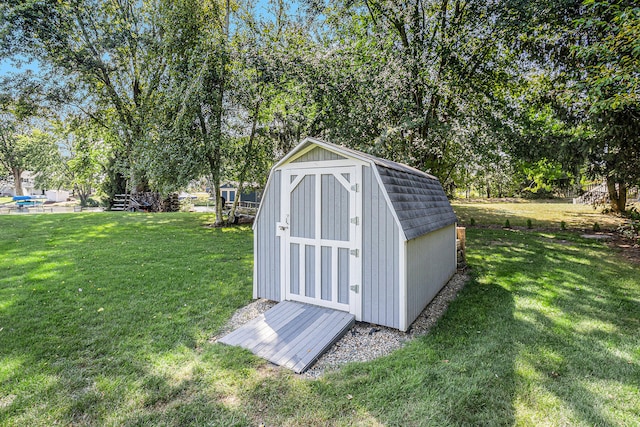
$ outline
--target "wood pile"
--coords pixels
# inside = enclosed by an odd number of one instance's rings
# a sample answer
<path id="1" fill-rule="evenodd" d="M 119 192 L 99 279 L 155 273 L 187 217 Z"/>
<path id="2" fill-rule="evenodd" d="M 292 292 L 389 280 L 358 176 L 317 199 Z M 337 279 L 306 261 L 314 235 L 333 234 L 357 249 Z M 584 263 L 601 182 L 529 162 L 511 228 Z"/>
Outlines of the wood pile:
<path id="1" fill-rule="evenodd" d="M 157 212 L 178 212 L 180 208 L 178 197 L 178 193 L 170 193 L 165 199 L 160 193 L 152 192 L 144 192 L 132 194 L 119 194 L 114 196 L 114 202 L 111 207 L 111 210 L 128 211 Z"/>
<path id="2" fill-rule="evenodd" d="M 130 206 L 135 210 L 139 211 L 154 212 L 159 212 L 163 210 L 162 198 L 159 193 L 147 192 L 137 193 L 131 195 L 131 201 Z"/>
<path id="3" fill-rule="evenodd" d="M 458 268 L 463 268 L 466 264 L 466 227 L 456 227 L 456 242 L 457 258 Z"/>
<path id="4" fill-rule="evenodd" d="M 164 199 L 163 204 L 163 211 L 166 212 L 178 212 L 180 209 L 180 204 L 178 196 L 178 193 L 171 193 Z"/>

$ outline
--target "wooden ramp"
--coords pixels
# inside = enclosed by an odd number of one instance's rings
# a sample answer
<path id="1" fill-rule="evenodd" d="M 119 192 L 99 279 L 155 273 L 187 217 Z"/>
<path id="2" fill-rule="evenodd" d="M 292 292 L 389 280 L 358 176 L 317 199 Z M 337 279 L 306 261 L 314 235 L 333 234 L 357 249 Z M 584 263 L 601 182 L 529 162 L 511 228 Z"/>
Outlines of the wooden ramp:
<path id="1" fill-rule="evenodd" d="M 354 325 L 355 319 L 353 315 L 346 312 L 290 301 L 285 301 L 279 303 L 268 311 L 249 322 L 233 332 L 221 338 L 218 342 L 247 349 L 256 355 L 276 364 L 290 369 L 297 373 L 302 373 L 307 369 Z"/>

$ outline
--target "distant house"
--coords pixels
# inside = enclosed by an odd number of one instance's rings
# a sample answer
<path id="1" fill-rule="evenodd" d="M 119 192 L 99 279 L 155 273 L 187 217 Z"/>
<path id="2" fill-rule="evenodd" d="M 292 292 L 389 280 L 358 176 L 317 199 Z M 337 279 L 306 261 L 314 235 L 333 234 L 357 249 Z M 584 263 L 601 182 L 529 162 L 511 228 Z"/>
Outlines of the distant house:
<path id="1" fill-rule="evenodd" d="M 21 176 L 22 186 L 23 191 L 24 195 L 45 195 L 44 190 L 36 187 L 35 180 L 35 174 L 29 171 L 24 171 Z M 16 196 L 15 185 L 14 180 L 12 176 L 8 176 L 6 180 L 0 181 L 0 195 L 5 196 Z"/>
<path id="2" fill-rule="evenodd" d="M 71 191 L 59 189 L 49 190 L 41 189 L 36 186 L 35 174 L 29 171 L 24 171 L 21 176 L 23 195 L 42 196 L 46 196 L 47 201 L 54 202 L 64 202 L 71 196 Z M 12 175 L 5 180 L 0 179 L 0 196 L 9 196 L 11 197 L 16 196 L 15 185 Z"/>

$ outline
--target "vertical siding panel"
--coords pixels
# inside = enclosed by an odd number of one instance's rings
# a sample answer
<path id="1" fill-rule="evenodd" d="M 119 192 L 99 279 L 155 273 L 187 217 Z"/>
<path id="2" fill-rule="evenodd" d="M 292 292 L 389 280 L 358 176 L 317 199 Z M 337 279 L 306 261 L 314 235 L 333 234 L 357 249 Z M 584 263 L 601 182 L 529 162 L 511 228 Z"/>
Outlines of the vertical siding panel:
<path id="1" fill-rule="evenodd" d="M 400 248 L 399 243 L 397 243 L 391 246 L 394 248 L 393 253 L 393 278 L 392 283 L 394 284 L 393 289 L 393 316 L 392 320 L 394 325 L 400 325 L 400 310 L 399 306 L 400 296 L 400 288 L 401 284 L 399 280 L 400 274 L 400 253 Z M 394 242 L 400 242 L 400 231 L 398 227 L 394 227 L 393 238 Z"/>
<path id="2" fill-rule="evenodd" d="M 316 201 L 315 197 L 316 191 L 315 185 L 316 175 L 311 175 L 305 178 L 308 179 L 308 185 L 305 194 L 307 197 L 307 204 L 305 207 L 305 217 L 308 218 L 307 227 L 307 233 L 305 237 L 315 238 L 315 215 L 316 211 L 315 202 Z"/>
<path id="3" fill-rule="evenodd" d="M 344 157 L 332 152 L 319 147 L 312 148 L 313 149 L 292 161 L 292 163 L 306 162 L 319 161 L 327 161 L 331 160 L 344 159 Z"/>
<path id="4" fill-rule="evenodd" d="M 362 311 L 362 320 L 391 327 L 399 327 L 398 299 L 399 295 L 399 247 L 398 249 L 399 230 L 371 168 L 366 166 L 363 171 L 362 195 L 363 199 L 362 222 L 363 231 L 362 244 L 362 264 L 363 272 L 362 295 L 363 300 Z"/>
<path id="5" fill-rule="evenodd" d="M 309 232 L 310 224 L 310 217 L 314 217 L 313 206 L 314 204 L 310 202 L 310 198 L 312 198 L 314 192 L 312 189 L 310 195 L 310 184 L 313 180 L 313 176 L 305 176 L 295 189 L 291 194 L 291 216 L 290 220 L 291 224 L 291 232 L 293 237 L 305 237 L 310 238 L 314 236 Z"/>
<path id="6" fill-rule="evenodd" d="M 321 177 L 321 189 L 322 193 L 321 208 L 321 238 L 328 239 L 330 227 L 329 222 L 331 216 L 330 211 L 331 205 L 330 207 L 329 187 L 328 176 L 323 174 Z"/>
<path id="7" fill-rule="evenodd" d="M 372 319 L 371 310 L 371 297 L 373 282 L 372 277 L 371 248 L 373 243 L 372 238 L 371 207 L 372 203 L 371 174 L 371 168 L 368 167 L 363 170 L 362 183 L 363 200 L 362 217 L 362 257 L 363 255 L 362 264 L 363 271 L 362 278 L 363 283 L 361 284 L 362 292 L 362 317 L 364 321 Z"/>
<path id="8" fill-rule="evenodd" d="M 341 199 L 342 212 L 344 212 L 343 217 L 342 225 L 341 240 L 350 240 L 349 231 L 350 218 L 349 217 L 350 208 L 349 203 L 350 202 L 349 195 L 349 190 L 345 189 L 335 178 L 334 180 L 336 185 L 339 189 L 342 196 Z"/>
<path id="9" fill-rule="evenodd" d="M 253 267 L 257 269 L 257 297 L 280 301 L 280 238 L 276 236 L 276 223 L 280 218 L 280 202 L 281 174 L 279 171 L 275 171 L 263 196 L 261 212 L 256 225 L 256 229 L 257 237 L 256 241 L 257 247 L 253 249 L 258 251 L 256 259 L 257 265 Z"/>
<path id="10" fill-rule="evenodd" d="M 300 270 L 299 261 L 300 257 L 299 253 L 300 249 L 300 245 L 295 243 L 291 244 L 290 251 L 290 284 L 289 291 L 294 294 L 300 294 L 300 286 L 299 274 Z"/>
<path id="11" fill-rule="evenodd" d="M 386 230 L 387 211 L 381 189 L 378 186 L 378 219 L 379 223 L 377 228 L 379 236 L 379 245 L 377 245 L 378 265 L 378 294 L 376 299 L 377 311 L 377 315 L 381 322 L 386 322 L 384 315 L 384 307 L 386 304 L 386 290 L 388 287 L 385 281 L 386 277 L 385 272 L 387 271 L 388 267 L 384 258 L 386 252 L 387 240 Z"/>
<path id="12" fill-rule="evenodd" d="M 339 282 L 338 287 L 338 303 L 348 303 L 349 293 L 349 263 L 350 257 L 349 250 L 345 248 L 338 248 L 338 265 L 339 269 L 338 282 Z"/>
<path id="13" fill-rule="evenodd" d="M 372 210 L 370 213 L 373 226 L 373 242 L 371 250 L 372 254 L 373 266 L 375 277 L 372 288 L 372 299 L 371 303 L 372 309 L 372 315 L 379 323 L 382 319 L 379 318 L 380 287 L 380 269 L 381 269 L 379 256 L 380 246 L 382 243 L 382 234 L 380 230 L 380 214 L 381 212 L 379 200 L 379 188 L 377 185 L 373 185 L 372 192 Z"/>
<path id="14" fill-rule="evenodd" d="M 321 221 L 322 225 L 321 230 L 321 238 L 325 239 L 336 240 L 349 241 L 349 190 L 345 189 L 335 177 L 331 174 L 323 174 L 321 179 L 322 185 L 322 196 L 321 200 L 322 216 Z"/>
<path id="15" fill-rule="evenodd" d="M 397 245 L 397 240 L 393 239 L 394 234 L 393 229 L 389 230 L 389 238 L 386 247 L 386 252 L 385 263 L 387 266 L 385 277 L 385 283 L 393 283 L 395 277 L 395 268 L 394 249 Z M 393 319 L 395 310 L 395 305 L 393 300 L 394 290 L 392 286 L 387 286 L 386 291 L 386 296 L 385 300 L 387 303 L 385 309 L 385 321 L 393 323 Z M 390 217 L 391 213 L 386 215 Z"/>
<path id="16" fill-rule="evenodd" d="M 339 266 L 332 266 L 332 247 L 321 246 L 321 264 L 322 268 L 321 273 L 321 298 L 324 300 L 331 301 L 332 297 L 332 267 L 337 268 Z"/>
<path id="17" fill-rule="evenodd" d="M 455 224 L 419 237 L 408 242 L 408 270 L 407 274 L 408 288 L 408 323 L 412 323 L 424 308 L 437 294 L 455 272 L 456 268 L 455 255 Z"/>
<path id="18" fill-rule="evenodd" d="M 303 245 L 305 249 L 305 295 L 308 297 L 315 298 L 315 258 L 316 254 L 315 251 L 315 246 L 307 245 Z"/>

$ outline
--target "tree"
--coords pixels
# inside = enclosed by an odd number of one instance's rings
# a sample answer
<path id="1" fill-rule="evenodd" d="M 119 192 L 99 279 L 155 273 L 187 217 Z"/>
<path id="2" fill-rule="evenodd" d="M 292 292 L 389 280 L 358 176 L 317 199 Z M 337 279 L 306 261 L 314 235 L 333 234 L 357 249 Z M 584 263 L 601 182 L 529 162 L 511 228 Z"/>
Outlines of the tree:
<path id="1" fill-rule="evenodd" d="M 577 87 L 586 97 L 586 106 L 594 134 L 589 145 L 588 156 L 592 166 L 592 172 L 605 176 L 611 203 L 611 209 L 615 212 L 624 212 L 626 208 L 627 187 L 640 183 L 640 90 L 640 10 L 635 3 L 622 1 L 613 3 L 590 0 L 585 1 L 586 15 L 577 21 L 577 31 L 597 33 L 599 37 L 590 43 L 576 46 L 573 51 L 578 62 L 584 65 L 583 72 L 586 76 Z"/>
<path id="2" fill-rule="evenodd" d="M 110 135 L 106 130 L 89 120 L 75 117 L 66 123 L 59 123 L 56 130 L 62 142 L 60 183 L 72 187 L 82 206 L 87 206 L 90 197 L 94 189 L 98 188 L 104 178 L 104 172 L 107 168 L 107 163 L 109 156 L 109 147 L 113 145 L 108 142 Z"/>
<path id="3" fill-rule="evenodd" d="M 34 128 L 34 117 L 41 113 L 42 107 L 42 96 L 39 85 L 33 82 L 30 74 L 15 75 L 4 78 L 0 84 L 0 166 L 13 177 L 16 195 L 23 195 L 22 180 L 22 174 L 25 170 L 40 171 L 49 163 L 51 150 L 51 142 L 44 133 Z"/>
<path id="4" fill-rule="evenodd" d="M 572 158 L 568 172 L 575 172 L 585 165 L 590 176 L 604 178 L 609 189 L 612 212 L 624 212 L 626 203 L 626 188 L 640 181 L 640 170 L 636 167 L 640 160 L 640 119 L 639 97 L 640 11 L 632 1 L 603 2 L 588 0 L 568 0 L 563 2 L 541 2 L 533 4 L 526 11 L 527 32 L 521 47 L 528 56 L 529 66 L 547 82 L 537 87 L 543 106 L 538 108 L 554 121 L 564 134 L 562 139 L 546 138 L 546 132 L 538 132 L 538 144 L 526 143 L 522 145 L 538 152 L 538 159 L 527 159 L 534 161 L 544 158 Z"/>
<path id="5" fill-rule="evenodd" d="M 230 1 L 208 1 L 183 0 L 161 2 L 159 9 L 165 40 L 162 53 L 167 65 L 160 87 L 159 98 L 154 111 L 156 119 L 145 148 L 150 155 L 145 156 L 144 163 L 155 185 L 162 188 L 169 188 L 177 182 L 186 182 L 203 174 L 207 175 L 213 184 L 213 194 L 216 198 L 216 223 L 222 224 L 222 205 L 219 200 L 222 165 L 227 138 L 224 132 L 225 98 L 228 86 L 230 23 L 232 10 Z M 161 159 L 157 153 L 163 154 Z"/>
<path id="6" fill-rule="evenodd" d="M 509 3 L 466 2 L 449 0 L 392 2 L 371 0 L 344 2 L 321 10 L 329 17 L 324 25 L 331 28 L 322 55 L 315 63 L 320 73 L 307 73 L 310 87 L 315 86 L 314 97 L 319 105 L 315 129 L 333 139 L 375 154 L 391 158 L 431 172 L 446 181 L 456 175 L 453 171 L 460 167 L 459 153 L 476 149 L 474 137 L 465 130 L 471 127 L 484 131 L 490 126 L 502 126 L 496 118 L 502 107 L 495 91 L 509 80 L 514 53 L 507 48 L 516 33 L 518 23 L 513 19 Z"/>
<path id="7" fill-rule="evenodd" d="M 61 73 L 68 78 L 67 82 L 85 102 L 75 106 L 108 128 L 117 138 L 117 143 L 111 151 L 113 158 L 110 162 L 111 192 L 124 192 L 128 189 L 144 189 L 147 185 L 144 170 L 137 162 L 139 145 L 145 138 L 150 111 L 155 102 L 156 92 L 164 75 L 165 61 L 161 53 L 163 29 L 158 25 L 155 2 L 127 0 L 108 2 L 97 0 L 65 0 L 53 2 L 25 2 L 18 0 L 6 0 L 3 5 L 1 25 L 2 51 L 38 59 L 45 70 Z"/>

